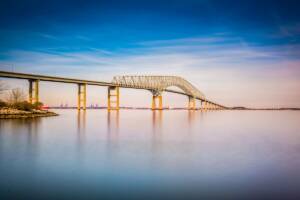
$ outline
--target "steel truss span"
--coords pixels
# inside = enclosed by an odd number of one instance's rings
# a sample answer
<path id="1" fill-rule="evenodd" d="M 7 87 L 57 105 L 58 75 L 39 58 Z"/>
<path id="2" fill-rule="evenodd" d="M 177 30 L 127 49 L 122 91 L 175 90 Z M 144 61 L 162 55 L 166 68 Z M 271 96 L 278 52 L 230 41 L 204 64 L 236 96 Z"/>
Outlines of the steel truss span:
<path id="1" fill-rule="evenodd" d="M 175 86 L 179 88 L 184 91 L 186 95 L 199 99 L 201 99 L 205 100 L 205 95 L 190 83 L 184 79 L 180 77 L 176 76 L 114 76 L 113 79 L 112 83 L 122 87 L 134 88 L 145 89 L 152 91 L 154 95 L 159 94 L 164 91 L 169 87 Z"/>

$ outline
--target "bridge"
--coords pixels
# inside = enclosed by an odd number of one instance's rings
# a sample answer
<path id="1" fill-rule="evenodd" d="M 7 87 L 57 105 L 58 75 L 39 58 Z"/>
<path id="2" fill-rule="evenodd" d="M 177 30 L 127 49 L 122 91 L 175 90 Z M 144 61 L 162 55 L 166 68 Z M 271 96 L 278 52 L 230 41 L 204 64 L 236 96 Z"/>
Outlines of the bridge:
<path id="1" fill-rule="evenodd" d="M 196 100 L 199 100 L 201 104 L 200 110 L 209 110 L 226 109 L 226 107 L 207 99 L 203 93 L 185 79 L 177 76 L 114 76 L 112 82 L 92 81 L 88 80 L 49 76 L 33 74 L 0 71 L 0 77 L 8 78 L 23 79 L 28 80 L 28 90 L 29 102 L 32 103 L 39 102 L 39 82 L 44 81 L 61 83 L 78 84 L 77 103 L 77 110 L 86 110 L 86 101 L 87 87 L 88 85 L 103 86 L 108 88 L 107 99 L 108 102 L 107 107 L 108 110 L 120 110 L 120 88 L 129 88 L 147 90 L 152 93 L 152 104 L 151 106 L 152 110 L 163 110 L 162 93 L 165 92 L 174 93 L 187 96 L 188 98 L 188 109 L 193 110 L 197 109 L 196 106 Z M 183 91 L 167 89 L 174 86 L 177 87 Z"/>

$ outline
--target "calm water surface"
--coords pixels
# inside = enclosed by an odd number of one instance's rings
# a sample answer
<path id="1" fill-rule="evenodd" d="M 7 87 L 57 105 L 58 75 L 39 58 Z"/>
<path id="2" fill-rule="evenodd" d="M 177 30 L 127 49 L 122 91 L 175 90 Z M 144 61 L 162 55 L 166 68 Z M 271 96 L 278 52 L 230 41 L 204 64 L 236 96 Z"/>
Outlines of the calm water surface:
<path id="1" fill-rule="evenodd" d="M 198 197 L 226 199 L 237 199 L 256 196 L 261 198 L 272 197 L 296 198 L 300 196 L 300 112 L 292 111 L 213 111 L 204 113 L 199 111 L 172 111 L 124 110 L 109 113 L 105 110 L 90 110 L 79 113 L 75 110 L 54 110 L 61 116 L 55 117 L 26 120 L 0 120 L 0 199 L 10 199 L 14 198 L 27 199 L 41 199 L 45 198 L 54 199 L 64 198 L 75 199 L 96 199 L 113 198 L 118 199 L 147 197 L 148 198 L 185 198 Z"/>

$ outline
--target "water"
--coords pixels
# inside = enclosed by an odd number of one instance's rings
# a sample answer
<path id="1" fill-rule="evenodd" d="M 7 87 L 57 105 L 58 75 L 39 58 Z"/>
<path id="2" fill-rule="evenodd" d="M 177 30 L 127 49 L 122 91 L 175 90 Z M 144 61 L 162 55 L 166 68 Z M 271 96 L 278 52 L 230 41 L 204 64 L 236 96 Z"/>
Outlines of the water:
<path id="1" fill-rule="evenodd" d="M 237 199 L 249 197 L 263 198 L 270 197 L 291 197 L 296 198 L 300 196 L 300 112 L 292 111 L 212 111 L 203 113 L 199 111 L 172 111 L 124 110 L 108 114 L 106 110 L 89 110 L 78 114 L 76 110 L 55 110 L 60 116 L 40 119 L 0 120 L 0 195 L 1 199 L 45 199 L 97 199 L 112 198 L 116 199 L 137 198 L 175 198 L 189 199 L 193 197 L 200 198 Z"/>

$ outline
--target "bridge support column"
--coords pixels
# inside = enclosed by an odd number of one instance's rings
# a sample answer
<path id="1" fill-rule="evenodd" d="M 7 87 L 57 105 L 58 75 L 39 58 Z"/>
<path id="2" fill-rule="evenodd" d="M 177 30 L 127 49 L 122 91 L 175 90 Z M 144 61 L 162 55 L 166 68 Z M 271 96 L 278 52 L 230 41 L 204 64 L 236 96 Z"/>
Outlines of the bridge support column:
<path id="1" fill-rule="evenodd" d="M 153 111 L 156 107 L 156 97 L 154 96 L 152 96 L 152 109 Z"/>
<path id="2" fill-rule="evenodd" d="M 111 86 L 109 86 L 108 89 L 108 100 L 107 107 L 108 111 L 113 110 L 119 110 L 119 98 L 120 94 L 119 91 L 119 87 Z"/>
<path id="3" fill-rule="evenodd" d="M 158 95 L 158 96 L 153 95 L 152 98 L 152 110 L 162 110 L 163 107 L 162 102 L 162 95 Z M 157 102 L 156 102 L 158 99 L 159 103 L 158 101 L 158 108 L 157 106 Z"/>
<path id="4" fill-rule="evenodd" d="M 39 102 L 39 80 L 29 80 L 29 101 L 31 104 Z"/>
<path id="5" fill-rule="evenodd" d="M 188 109 L 191 110 L 195 110 L 196 108 L 196 102 L 195 98 L 189 96 Z"/>
<path id="6" fill-rule="evenodd" d="M 205 101 L 203 101 L 203 107 L 204 111 L 207 111 L 207 102 Z"/>
<path id="7" fill-rule="evenodd" d="M 203 107 L 201 106 L 203 106 L 202 101 L 202 100 L 200 100 L 200 109 L 202 112 L 203 108 Z"/>
<path id="8" fill-rule="evenodd" d="M 83 110 L 86 110 L 86 84 L 78 84 L 78 102 L 77 109 L 80 110 L 82 106 Z"/>
<path id="9" fill-rule="evenodd" d="M 158 97 L 159 101 L 159 110 L 162 110 L 163 106 L 162 100 L 162 96 L 161 95 Z"/>

